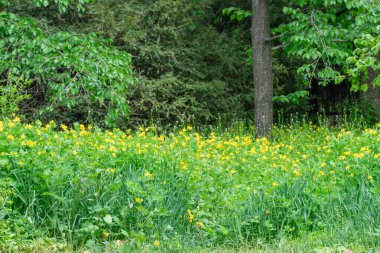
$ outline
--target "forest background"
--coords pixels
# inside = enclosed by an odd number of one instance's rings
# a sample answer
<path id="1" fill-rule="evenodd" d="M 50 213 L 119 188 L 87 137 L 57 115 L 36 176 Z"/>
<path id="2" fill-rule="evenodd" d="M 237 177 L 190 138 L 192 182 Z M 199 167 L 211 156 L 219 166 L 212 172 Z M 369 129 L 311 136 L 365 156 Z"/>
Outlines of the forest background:
<path id="1" fill-rule="evenodd" d="M 152 1 L 128 1 L 106 0 L 91 1 L 1 0 L 3 11 L 0 17 L 0 49 L 3 56 L 0 61 L 2 106 L 2 115 L 9 115 L 17 111 L 29 120 L 55 121 L 61 123 L 85 122 L 105 127 L 135 128 L 142 125 L 157 125 L 163 127 L 184 123 L 196 125 L 221 124 L 227 125 L 238 120 L 248 121 L 253 118 L 254 102 L 251 38 L 251 1 L 208 0 Z M 366 1 L 283 1 L 270 2 L 272 39 L 275 121 L 282 123 L 292 115 L 305 115 L 311 119 L 319 115 L 327 115 L 333 122 L 344 117 L 362 118 L 373 123 L 379 119 L 379 96 L 378 79 L 379 24 L 379 5 Z"/>

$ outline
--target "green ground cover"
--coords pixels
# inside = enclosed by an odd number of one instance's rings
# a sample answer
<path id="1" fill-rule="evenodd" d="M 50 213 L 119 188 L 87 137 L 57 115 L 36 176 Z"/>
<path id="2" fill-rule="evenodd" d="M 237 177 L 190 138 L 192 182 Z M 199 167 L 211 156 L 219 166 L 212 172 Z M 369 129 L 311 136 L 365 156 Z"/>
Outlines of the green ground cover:
<path id="1" fill-rule="evenodd" d="M 350 127 L 335 129 L 307 124 L 274 129 L 270 138 L 253 139 L 253 131 L 238 127 L 221 130 L 198 131 L 189 126 L 167 133 L 158 133 L 154 127 L 141 129 L 136 132 L 104 131 L 80 124 L 71 129 L 63 125 L 24 124 L 17 118 L 0 121 L 0 251 L 69 252 L 73 251 L 168 252 L 244 252 L 251 251 L 274 252 L 377 252 L 380 246 L 380 125 L 370 128 Z"/>

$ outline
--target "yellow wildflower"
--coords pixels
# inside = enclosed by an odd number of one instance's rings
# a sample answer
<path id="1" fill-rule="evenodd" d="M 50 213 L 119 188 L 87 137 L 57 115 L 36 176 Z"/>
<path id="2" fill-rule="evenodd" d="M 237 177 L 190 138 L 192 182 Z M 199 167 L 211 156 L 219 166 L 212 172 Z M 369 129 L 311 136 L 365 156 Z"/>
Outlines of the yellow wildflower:
<path id="1" fill-rule="evenodd" d="M 217 149 L 222 149 L 223 147 L 224 146 L 220 143 L 217 143 L 215 147 Z"/>
<path id="2" fill-rule="evenodd" d="M 302 176 L 301 175 L 301 173 L 297 170 L 293 170 L 293 173 L 298 177 Z"/>
<path id="3" fill-rule="evenodd" d="M 194 218 L 194 215 L 191 213 L 189 213 L 189 222 L 192 223 Z"/>
<path id="4" fill-rule="evenodd" d="M 149 178 L 154 177 L 152 176 L 154 175 L 149 172 L 145 172 L 144 175 L 145 177 Z"/>
<path id="5" fill-rule="evenodd" d="M 110 146 L 108 150 L 110 152 L 117 152 L 117 151 L 116 147 L 112 146 Z"/>
<path id="6" fill-rule="evenodd" d="M 355 153 L 352 155 L 356 158 L 363 158 L 364 156 L 364 154 L 362 153 Z"/>
<path id="7" fill-rule="evenodd" d="M 68 127 L 66 125 L 62 124 L 60 126 L 63 131 L 67 131 L 68 129 Z"/>
<path id="8" fill-rule="evenodd" d="M 30 147 L 31 148 L 35 146 L 35 142 L 31 141 L 32 140 L 28 140 L 27 142 L 26 140 L 26 145 Z"/>
<path id="9" fill-rule="evenodd" d="M 188 168 L 188 166 L 186 162 L 182 161 L 180 164 L 182 170 L 186 171 Z"/>
<path id="10" fill-rule="evenodd" d="M 21 121 L 20 118 L 16 116 L 13 120 L 13 122 L 18 123 L 22 122 Z"/>
<path id="11" fill-rule="evenodd" d="M 108 168 L 107 170 L 106 168 L 106 173 L 111 174 L 115 173 L 116 171 L 116 169 L 112 168 Z"/>
<path id="12" fill-rule="evenodd" d="M 369 147 L 362 147 L 360 150 L 360 152 L 369 152 L 369 150 L 370 152 Z"/>
<path id="13" fill-rule="evenodd" d="M 204 228 L 204 224 L 200 221 L 196 222 L 196 224 L 197 226 L 202 228 L 203 226 Z"/>

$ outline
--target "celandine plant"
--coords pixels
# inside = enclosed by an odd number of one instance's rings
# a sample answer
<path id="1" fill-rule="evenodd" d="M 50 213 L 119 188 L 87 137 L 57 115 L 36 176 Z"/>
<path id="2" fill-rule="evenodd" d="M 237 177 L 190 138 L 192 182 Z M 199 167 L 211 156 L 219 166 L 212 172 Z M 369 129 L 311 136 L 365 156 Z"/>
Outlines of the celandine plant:
<path id="1" fill-rule="evenodd" d="M 39 123 L 23 124 L 18 117 L 0 122 L 0 187 L 2 208 L 0 222 L 5 235 L 0 237 L 0 249 L 20 249 L 20 240 L 32 242 L 40 238 L 49 238 L 74 249 L 86 248 L 97 251 L 114 248 L 142 251 L 162 250 L 177 251 L 198 247 L 225 248 L 248 245 L 264 250 L 281 241 L 287 240 L 296 249 L 306 251 L 326 248 L 354 250 L 375 249 L 379 247 L 380 201 L 378 192 L 380 180 L 380 136 L 379 127 L 364 129 L 347 129 L 330 130 L 326 127 L 305 124 L 282 129 L 274 128 L 271 138 L 254 139 L 252 132 L 225 130 L 204 135 L 189 127 L 163 135 L 158 135 L 154 128 L 142 128 L 135 133 L 116 130 L 104 131 L 83 125 L 77 125 L 72 129 L 64 125 L 57 126 L 53 121 L 46 125 Z M 286 245 L 280 243 L 277 250 L 286 250 Z M 297 239 L 303 243 L 298 248 Z"/>

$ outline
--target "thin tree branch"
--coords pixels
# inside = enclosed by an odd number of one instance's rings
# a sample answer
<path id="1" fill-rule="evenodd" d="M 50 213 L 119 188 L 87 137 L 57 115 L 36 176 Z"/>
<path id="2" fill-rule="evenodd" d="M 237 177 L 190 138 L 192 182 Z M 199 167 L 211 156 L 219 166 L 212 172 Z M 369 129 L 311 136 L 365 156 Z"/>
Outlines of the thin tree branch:
<path id="1" fill-rule="evenodd" d="M 272 50 L 276 50 L 284 47 L 284 45 L 279 45 L 271 48 Z"/>
<path id="2" fill-rule="evenodd" d="M 284 35 L 286 34 L 281 34 L 268 38 L 265 39 L 266 42 L 269 42 L 280 38 Z"/>
<path id="3" fill-rule="evenodd" d="M 278 45 L 271 48 L 273 50 L 275 50 L 286 47 L 287 46 L 291 43 L 289 42 L 290 43 L 282 44 Z"/>
<path id="4" fill-rule="evenodd" d="M 330 41 L 335 42 L 341 43 L 348 42 L 351 40 L 334 39 Z"/>

